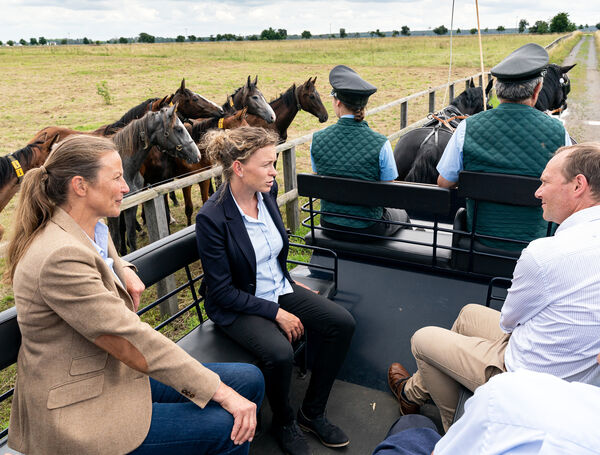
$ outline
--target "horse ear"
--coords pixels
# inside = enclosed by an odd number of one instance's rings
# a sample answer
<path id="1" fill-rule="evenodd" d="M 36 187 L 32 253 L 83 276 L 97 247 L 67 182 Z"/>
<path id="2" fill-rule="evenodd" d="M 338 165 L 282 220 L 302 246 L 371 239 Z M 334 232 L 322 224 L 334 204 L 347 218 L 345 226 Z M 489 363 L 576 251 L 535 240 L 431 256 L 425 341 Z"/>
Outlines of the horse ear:
<path id="1" fill-rule="evenodd" d="M 247 87 L 250 88 L 251 86 L 251 77 L 249 74 L 247 81 Z"/>
<path id="2" fill-rule="evenodd" d="M 180 90 L 183 91 L 185 90 L 185 78 L 183 78 L 181 83 Z"/>
<path id="3" fill-rule="evenodd" d="M 242 111 L 242 118 L 246 118 L 247 114 L 247 111 L 248 107 L 246 106 L 242 109 L 241 113 Z"/>
<path id="4" fill-rule="evenodd" d="M 258 76 L 257 74 L 255 77 L 255 79 L 253 85 L 256 86 L 257 86 Z"/>
<path id="5" fill-rule="evenodd" d="M 571 70 L 575 65 L 576 67 L 576 62 L 575 64 L 567 66 L 561 66 L 560 68 L 562 72 L 562 73 L 566 73 Z"/>
<path id="6" fill-rule="evenodd" d="M 472 88 L 476 87 L 475 86 L 473 79 L 474 78 L 471 78 L 469 84 L 470 87 Z"/>
<path id="7" fill-rule="evenodd" d="M 173 102 L 172 101 L 174 96 L 173 94 L 166 96 L 163 102 L 164 105 L 168 105 Z"/>
<path id="8" fill-rule="evenodd" d="M 493 86 L 493 79 L 494 78 L 490 79 L 486 87 L 485 91 L 486 97 L 488 96 Z"/>
<path id="9" fill-rule="evenodd" d="M 60 137 L 60 134 L 58 133 L 57 132 L 51 140 L 48 146 L 48 152 L 50 152 L 55 144 L 57 143 Z"/>

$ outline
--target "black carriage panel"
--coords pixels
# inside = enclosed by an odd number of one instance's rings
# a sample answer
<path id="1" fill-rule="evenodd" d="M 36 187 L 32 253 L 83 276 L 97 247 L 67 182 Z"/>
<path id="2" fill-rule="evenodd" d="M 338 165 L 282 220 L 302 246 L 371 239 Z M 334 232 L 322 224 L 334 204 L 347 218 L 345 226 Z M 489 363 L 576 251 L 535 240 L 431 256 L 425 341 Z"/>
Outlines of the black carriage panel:
<path id="1" fill-rule="evenodd" d="M 455 217 L 453 243 L 454 251 L 451 265 L 455 269 L 501 277 L 511 277 L 522 249 L 527 246 L 528 242 L 522 241 L 500 236 L 489 236 L 476 233 L 479 202 L 487 202 L 526 207 L 540 207 L 541 201 L 534 196 L 541 183 L 539 178 L 518 175 L 463 171 L 459 174 L 458 189 L 458 195 L 474 201 L 474 211 L 471 230 L 467 225 L 467 211 L 463 208 L 458 211 Z M 521 248 L 511 250 L 488 246 L 482 243 L 482 239 L 505 241 Z M 547 236 L 552 233 L 552 223 L 548 223 Z"/>

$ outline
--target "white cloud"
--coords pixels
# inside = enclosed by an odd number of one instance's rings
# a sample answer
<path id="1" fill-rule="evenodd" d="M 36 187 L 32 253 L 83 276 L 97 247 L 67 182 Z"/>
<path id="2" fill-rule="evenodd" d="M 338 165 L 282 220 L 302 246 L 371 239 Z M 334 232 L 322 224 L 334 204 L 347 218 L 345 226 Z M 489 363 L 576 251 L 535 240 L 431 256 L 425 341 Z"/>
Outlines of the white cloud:
<path id="1" fill-rule="evenodd" d="M 292 35 L 309 29 L 313 34 L 336 32 L 343 27 L 349 32 L 375 30 L 397 30 L 403 25 L 407 25 L 413 30 L 425 30 L 442 24 L 450 28 L 452 2 L 448 1 L 428 0 L 370 0 L 304 0 L 300 1 L 248 0 L 199 1 L 189 0 L 1 0 L 0 11 L 3 22 L 0 32 L 0 40 L 27 38 L 31 36 L 43 36 L 55 38 L 88 36 L 93 39 L 107 39 L 118 36 L 136 37 L 142 31 L 156 35 L 173 37 L 186 32 L 204 36 L 220 33 L 231 33 L 245 35 L 259 33 L 267 27 L 284 28 Z M 532 25 L 537 20 L 548 20 L 559 12 L 567 11 L 575 24 L 594 24 L 600 20 L 600 1 L 567 3 L 557 0 L 548 0 L 536 4 L 513 0 L 487 0 L 480 3 L 481 26 L 495 29 L 499 25 L 515 27 L 520 19 L 527 19 Z M 454 28 L 468 29 L 476 26 L 475 6 L 473 1 L 455 2 Z"/>

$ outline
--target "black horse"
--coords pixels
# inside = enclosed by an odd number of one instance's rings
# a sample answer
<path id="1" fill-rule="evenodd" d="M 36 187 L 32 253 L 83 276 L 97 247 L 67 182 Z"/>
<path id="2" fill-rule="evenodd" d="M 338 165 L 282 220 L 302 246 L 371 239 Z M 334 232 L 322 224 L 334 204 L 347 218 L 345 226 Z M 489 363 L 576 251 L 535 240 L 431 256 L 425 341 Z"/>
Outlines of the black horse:
<path id="1" fill-rule="evenodd" d="M 559 114 L 567 108 L 567 96 L 570 91 L 570 80 L 568 77 L 567 72 L 577 64 L 566 66 L 561 66 L 554 64 L 550 64 L 547 69 L 544 79 L 543 86 L 535 106 L 536 109 L 545 112 L 549 112 L 553 114 Z"/>
<path id="2" fill-rule="evenodd" d="M 433 184 L 437 184 L 438 173 L 436 167 L 443 152 L 452 135 L 453 131 L 442 122 L 434 119 L 431 123 L 411 131 L 399 139 L 394 150 L 394 156 L 399 174 L 398 180 Z M 568 107 L 566 101 L 570 88 L 570 81 L 566 73 L 576 65 L 562 67 L 555 64 L 550 64 L 544 76 L 544 82 L 535 107 L 540 111 L 558 114 Z M 465 115 L 472 115 L 482 110 L 482 96 L 480 87 L 474 87 L 471 80 L 471 86 L 462 93 L 446 108 L 435 116 L 441 118 L 454 117 L 455 123 L 449 122 L 454 129 L 464 116 L 457 115 L 456 110 Z M 486 100 L 492 85 L 491 80 L 486 89 Z"/>
<path id="3" fill-rule="evenodd" d="M 435 168 L 440 157 L 454 130 L 460 121 L 470 115 L 483 111 L 483 96 L 481 87 L 475 87 L 472 78 L 469 87 L 457 97 L 451 101 L 450 105 L 437 113 L 430 116 L 431 120 L 422 127 L 411 131 L 400 138 L 395 146 L 394 155 L 399 175 L 397 180 L 435 184 L 437 180 L 437 172 Z M 487 101 L 492 85 L 491 80 L 485 90 Z M 491 105 L 487 104 L 487 109 L 491 109 Z"/>

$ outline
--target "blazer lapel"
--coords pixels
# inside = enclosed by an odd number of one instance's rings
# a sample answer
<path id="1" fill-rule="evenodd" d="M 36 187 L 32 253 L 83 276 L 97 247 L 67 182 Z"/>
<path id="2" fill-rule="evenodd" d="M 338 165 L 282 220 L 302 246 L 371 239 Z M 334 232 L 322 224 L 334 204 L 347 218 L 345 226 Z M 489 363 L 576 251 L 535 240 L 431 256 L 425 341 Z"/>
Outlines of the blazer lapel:
<path id="1" fill-rule="evenodd" d="M 251 267 L 254 275 L 256 274 L 256 258 L 252 244 L 243 221 L 242 217 L 236 204 L 231 195 L 228 185 L 221 185 L 223 186 L 219 189 L 224 192 L 221 203 L 223 204 L 224 213 L 226 220 L 231 232 L 234 234 L 233 238 L 242 252 Z"/>

